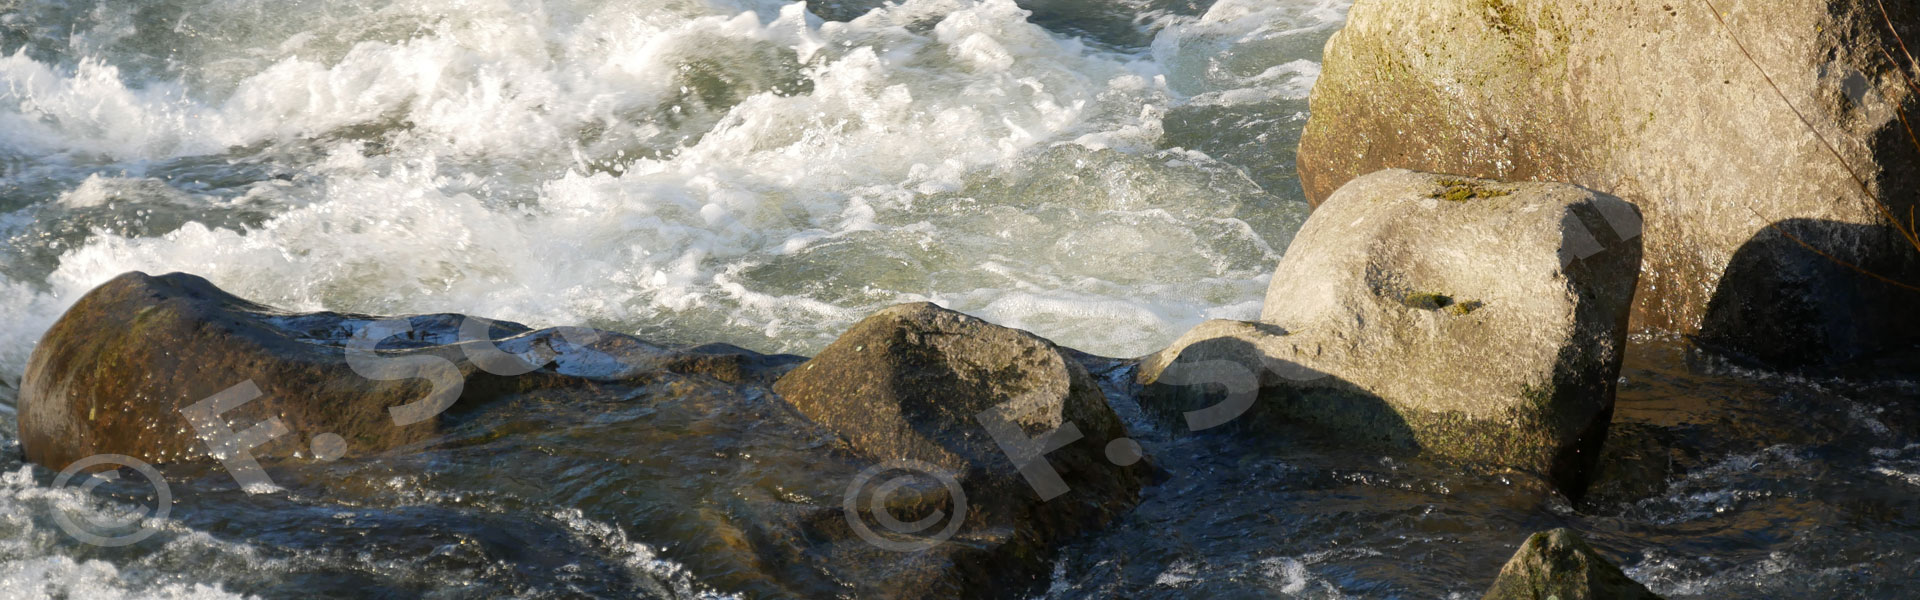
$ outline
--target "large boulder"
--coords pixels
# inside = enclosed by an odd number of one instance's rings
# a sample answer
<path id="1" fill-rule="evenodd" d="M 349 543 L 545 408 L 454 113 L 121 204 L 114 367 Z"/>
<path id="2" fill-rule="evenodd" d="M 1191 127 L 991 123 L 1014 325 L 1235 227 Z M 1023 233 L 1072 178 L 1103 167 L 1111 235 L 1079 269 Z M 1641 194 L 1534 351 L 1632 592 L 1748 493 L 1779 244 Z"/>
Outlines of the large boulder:
<path id="1" fill-rule="evenodd" d="M 1144 358 L 1138 376 L 1152 405 L 1183 411 L 1192 429 L 1216 426 L 1251 410 L 1250 418 L 1307 423 L 1348 443 L 1410 448 L 1439 457 L 1520 468 L 1551 478 L 1563 491 L 1579 494 L 1609 423 L 1641 253 L 1635 207 L 1617 198 L 1571 185 L 1500 182 L 1391 170 L 1354 180 L 1321 205 L 1298 234 L 1274 275 L 1260 322 L 1209 321 L 1158 353 Z"/>
<path id="2" fill-rule="evenodd" d="M 1532 534 L 1503 568 L 1482 600 L 1661 600 L 1658 596 L 1639 583 L 1629 578 L 1616 566 L 1607 560 L 1570 529 L 1561 528 Z"/>
<path id="3" fill-rule="evenodd" d="M 228 467 L 250 469 L 256 460 L 370 455 L 439 436 L 444 414 L 513 392 L 629 380 L 660 372 L 697 373 L 737 382 L 753 377 L 771 379 L 782 361 L 722 345 L 676 351 L 615 333 L 566 329 L 533 330 L 518 324 L 443 314 L 390 318 L 334 313 L 288 314 L 235 297 L 199 277 L 178 273 L 155 277 L 134 271 L 114 278 L 85 295 L 52 326 L 35 349 L 24 376 L 19 402 L 20 441 L 27 459 L 57 469 L 96 454 L 119 454 L 156 464 L 242 456 Z"/>
<path id="4" fill-rule="evenodd" d="M 1051 552 L 1067 539 L 1107 522 L 1136 503 L 1148 468 L 1094 381 L 1070 352 L 1032 335 L 926 305 L 896 306 L 865 320 L 815 359 L 763 355 L 721 344 L 671 349 L 613 332 L 566 328 L 544 329 L 451 314 L 383 318 L 330 312 L 291 313 L 248 302 L 192 275 L 128 273 L 84 295 L 49 331 L 31 358 L 19 404 L 22 446 L 30 460 L 58 470 L 97 454 L 119 454 L 163 466 L 216 459 L 238 482 L 326 488 L 315 497 L 353 503 L 391 495 L 391 489 L 328 471 L 335 460 L 403 471 L 422 460 L 475 475 L 446 478 L 486 494 L 506 486 L 532 507 L 546 503 L 621 524 L 626 533 L 663 544 L 665 555 L 720 589 L 759 597 L 997 597 L 1034 591 L 1045 584 Z"/>
<path id="5" fill-rule="evenodd" d="M 1889 285 L 1840 264 L 1840 260 L 1908 284 L 1920 284 L 1920 252 L 1892 231 L 1878 201 L 1904 223 L 1920 182 L 1916 145 L 1900 118 L 1902 106 L 1913 114 L 1914 94 L 1881 50 L 1900 55 L 1876 0 L 1720 0 L 1725 29 L 1705 2 L 1508 0 L 1356 1 L 1345 28 L 1330 40 L 1296 163 L 1309 200 L 1321 204 L 1350 179 L 1384 168 L 1405 168 L 1503 179 L 1571 182 L 1627 199 L 1646 211 L 1647 266 L 1636 301 L 1635 327 L 1691 334 L 1719 348 L 1784 366 L 1842 359 L 1911 339 L 1920 329 L 1920 313 L 1907 307 L 1920 294 Z M 1920 29 L 1920 4 L 1885 1 L 1892 23 L 1910 35 Z"/>
<path id="6" fill-rule="evenodd" d="M 881 504 L 891 515 L 858 515 L 863 519 L 919 520 L 922 515 L 960 505 L 963 518 L 946 534 L 966 541 L 913 549 L 895 560 L 909 562 L 935 559 L 973 565 L 959 570 L 971 581 L 944 580 L 868 582 L 857 589 L 860 597 L 993 596 L 1028 590 L 1045 581 L 1052 548 L 1063 540 L 1107 522 L 1136 502 L 1149 468 L 1089 373 L 1059 347 L 1030 333 L 998 326 L 930 303 L 893 306 L 862 320 L 811 360 L 780 377 L 773 389 L 799 413 L 837 433 L 854 453 L 882 464 L 895 464 L 958 487 L 964 502 L 954 499 L 955 491 L 938 486 L 905 489 L 898 506 Z M 867 532 L 881 537 L 880 546 L 913 542 L 911 537 L 886 542 L 905 530 Z"/>

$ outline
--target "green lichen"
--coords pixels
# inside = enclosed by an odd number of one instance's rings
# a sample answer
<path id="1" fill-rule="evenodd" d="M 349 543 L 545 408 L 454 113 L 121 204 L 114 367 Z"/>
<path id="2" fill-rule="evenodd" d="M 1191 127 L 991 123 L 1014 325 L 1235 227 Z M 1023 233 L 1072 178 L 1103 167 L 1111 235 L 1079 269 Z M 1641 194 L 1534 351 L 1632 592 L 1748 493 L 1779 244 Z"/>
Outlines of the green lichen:
<path id="1" fill-rule="evenodd" d="M 1489 29 L 1500 37 L 1509 53 L 1501 71 L 1509 73 L 1527 73 L 1525 77 L 1558 84 L 1564 82 L 1574 32 L 1569 23 L 1578 20 L 1565 18 L 1561 13 L 1574 9 L 1551 2 L 1537 3 L 1530 0 L 1486 0 L 1476 9 L 1468 3 L 1469 10 L 1477 10 Z"/>
<path id="2" fill-rule="evenodd" d="M 1491 25 L 1502 34 L 1511 35 L 1516 31 L 1527 27 L 1516 9 L 1503 0 L 1489 0 L 1487 4 L 1491 19 Z"/>
<path id="3" fill-rule="evenodd" d="M 1408 307 L 1426 310 L 1438 310 L 1447 308 L 1455 304 L 1451 297 L 1442 294 L 1425 292 L 1417 292 L 1406 295 L 1401 302 Z"/>
<path id="4" fill-rule="evenodd" d="M 1494 198 L 1509 195 L 1512 191 L 1483 185 L 1478 182 L 1470 180 L 1449 178 L 1438 180 L 1441 189 L 1433 193 L 1431 197 L 1452 202 L 1463 202 L 1474 199 L 1483 199 Z"/>
<path id="5" fill-rule="evenodd" d="M 1534 385 L 1529 383 L 1521 385 L 1520 396 L 1539 414 L 1548 414 L 1554 403 L 1554 389 L 1548 385 Z"/>
<path id="6" fill-rule="evenodd" d="M 1485 303 L 1475 300 L 1457 301 L 1450 296 L 1444 294 L 1428 292 L 1413 292 L 1402 297 L 1401 302 L 1408 307 L 1424 310 L 1443 310 L 1454 315 L 1467 315 L 1483 307 Z"/>
<path id="7" fill-rule="evenodd" d="M 1484 303 L 1479 301 L 1469 300 L 1470 301 L 1459 302 L 1454 304 L 1446 309 L 1451 314 L 1462 316 L 1467 315 L 1483 307 Z"/>

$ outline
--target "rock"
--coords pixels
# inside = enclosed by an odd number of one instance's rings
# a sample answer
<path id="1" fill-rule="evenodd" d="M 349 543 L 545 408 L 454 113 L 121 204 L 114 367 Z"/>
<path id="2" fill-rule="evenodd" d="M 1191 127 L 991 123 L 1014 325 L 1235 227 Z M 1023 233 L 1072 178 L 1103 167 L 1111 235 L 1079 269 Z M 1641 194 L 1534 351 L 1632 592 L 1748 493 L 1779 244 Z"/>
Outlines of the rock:
<path id="1" fill-rule="evenodd" d="M 206 459 L 223 438 L 237 438 L 260 423 L 270 435 L 246 451 L 257 460 L 326 454 L 367 455 L 435 438 L 447 409 L 465 409 L 500 395 L 534 389 L 588 386 L 596 382 L 629 381 L 660 373 L 696 373 L 722 380 L 770 379 L 797 359 L 762 356 L 724 345 L 675 351 L 611 332 L 550 329 L 535 331 L 518 324 L 450 315 L 420 315 L 395 319 L 334 313 L 288 314 L 238 298 L 193 275 L 176 273 L 155 277 L 138 272 L 121 275 L 86 294 L 55 323 L 35 349 L 22 380 L 19 421 L 23 451 L 29 460 L 56 469 L 95 454 L 122 454 L 154 464 Z M 355 340 L 383 322 L 398 337 Z M 241 448 L 221 446 L 227 456 Z"/>
<path id="2" fill-rule="evenodd" d="M 1639 583 L 1629 578 L 1570 529 L 1561 528 L 1532 534 L 1502 569 L 1495 582 L 1483 598 L 1489 600 L 1659 600 L 1658 596 Z"/>
<path id="3" fill-rule="evenodd" d="M 57 469 L 98 453 L 122 454 L 163 466 L 215 457 L 243 485 L 278 482 L 351 503 L 391 495 L 388 486 L 334 473 L 336 459 L 388 476 L 424 462 L 468 474 L 446 479 L 473 495 L 506 491 L 534 506 L 551 501 L 663 545 L 662 553 L 714 586 L 755 597 L 999 597 L 1044 586 L 1053 550 L 1068 538 L 1100 526 L 1137 502 L 1147 465 L 1126 438 L 1080 356 L 1029 334 L 926 305 L 895 306 L 861 323 L 815 359 L 764 355 L 722 344 L 670 349 L 617 333 L 579 329 L 541 329 L 446 313 L 390 318 L 323 312 L 296 315 L 248 302 L 191 275 L 128 273 L 88 293 L 53 326 L 31 357 L 19 404 L 22 447 L 30 460 Z M 1078 438 L 1048 438 L 1055 430 L 1078 433 Z"/>
<path id="4" fill-rule="evenodd" d="M 1258 418 L 1307 423 L 1348 443 L 1411 448 L 1439 457 L 1515 467 L 1545 476 L 1571 495 L 1579 495 L 1609 423 L 1641 252 L 1638 237 L 1630 235 L 1638 211 L 1621 199 L 1563 184 L 1508 183 L 1390 170 L 1356 179 L 1320 206 L 1298 234 L 1275 272 L 1259 323 L 1209 321 L 1158 353 L 1144 358 L 1138 376 L 1151 403 L 1185 413 L 1193 430 L 1221 424 L 1257 406 Z"/>
<path id="5" fill-rule="evenodd" d="M 1310 202 L 1321 203 L 1350 179 L 1387 167 L 1516 180 L 1568 181 L 1629 200 L 1646 212 L 1647 268 L 1636 299 L 1635 328 L 1695 334 L 1716 347 L 1784 366 L 1845 359 L 1911 340 L 1920 330 L 1920 312 L 1907 309 L 1917 293 L 1878 282 L 1779 237 L 1781 223 L 1821 251 L 1908 284 L 1920 284 L 1920 252 L 1891 232 L 1886 219 L 1847 171 L 1851 165 L 1903 222 L 1920 182 L 1919 155 L 1897 112 L 1915 100 L 1896 68 L 1880 56 L 1882 48 L 1899 55 L 1875 0 L 1719 1 L 1731 33 L 1703 2 L 1485 0 L 1357 1 L 1346 26 L 1329 42 L 1298 155 L 1300 177 Z M 1886 1 L 1892 20 L 1904 31 L 1920 30 L 1920 4 Z M 1846 160 L 1844 166 L 1809 130 L 1789 105 L 1803 111 Z M 1784 101 L 1762 76 L 1762 68 L 1779 85 Z M 1743 40 L 1759 68 L 1734 43 Z"/>
<path id="6" fill-rule="evenodd" d="M 943 555 L 914 554 L 912 561 L 942 561 L 971 566 L 960 570 L 970 585 L 946 588 L 929 584 L 860 588 L 859 596 L 919 597 L 933 589 L 967 590 L 967 594 L 1003 595 L 1044 583 L 1051 549 L 1060 541 L 1103 524 L 1136 503 L 1147 469 L 1090 374 L 1051 342 L 1026 332 L 1005 328 L 927 303 L 892 306 L 861 321 L 811 360 L 780 377 L 773 389 L 801 414 L 837 433 L 855 453 L 881 463 L 906 461 L 952 478 L 967 499 L 966 519 L 957 532 L 973 550 L 954 544 L 942 546 Z M 915 488 L 890 510 L 903 518 L 953 507 L 948 489 Z"/>

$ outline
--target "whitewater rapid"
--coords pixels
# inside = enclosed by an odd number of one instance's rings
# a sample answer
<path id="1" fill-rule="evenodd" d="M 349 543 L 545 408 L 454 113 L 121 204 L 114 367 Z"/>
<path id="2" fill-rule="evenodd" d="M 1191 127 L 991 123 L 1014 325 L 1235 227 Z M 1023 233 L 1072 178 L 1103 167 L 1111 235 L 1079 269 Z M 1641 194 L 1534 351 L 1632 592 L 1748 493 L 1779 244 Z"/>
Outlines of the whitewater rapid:
<path id="1" fill-rule="evenodd" d="M 1113 356 L 1147 353 L 1201 319 L 1256 315 L 1266 277 L 1306 210 L 1289 175 L 1291 147 L 1234 164 L 1173 138 L 1211 139 L 1251 125 L 1299 129 L 1319 43 L 1343 19 L 1344 1 L 1224 0 L 1196 15 L 1145 5 L 1130 7 L 1147 46 L 1131 48 L 1045 29 L 1010 0 L 921 0 L 837 9 L 851 20 L 826 22 L 801 3 L 708 1 L 649 3 L 432 0 L 405 3 L 223 0 L 158 4 L 22 2 L 0 18 L 7 50 L 0 67 L 0 299 L 0 380 L 15 386 L 33 342 L 78 295 L 122 271 L 193 271 L 242 296 L 287 309 L 383 313 L 462 312 L 543 325 L 588 324 L 669 342 L 727 341 L 763 351 L 811 352 L 872 309 L 926 299 Z"/>
<path id="2" fill-rule="evenodd" d="M 0 598 L 231 598 L 226 586 L 275 585 L 289 571 L 341 569 L 434 587 L 459 584 L 428 556 L 368 563 L 214 537 L 176 520 L 155 524 L 175 540 L 146 552 L 110 553 L 65 538 L 50 515 L 109 518 L 129 509 L 111 499 L 47 486 L 46 475 L 18 461 L 12 403 L 33 344 L 79 295 L 123 271 L 193 272 L 243 297 L 287 309 L 393 313 L 460 312 L 544 326 L 586 324 L 669 343 L 728 342 L 766 352 L 811 353 L 865 314 L 891 303 L 930 300 L 1093 352 L 1131 356 L 1151 351 L 1204 318 L 1256 316 L 1270 271 L 1306 212 L 1290 163 L 1323 41 L 1343 21 L 1347 2 L 1335 0 L 1085 1 L 933 0 L 794 3 L 776 1 L 232 0 L 84 1 L 0 0 L 0 444 L 9 448 L 0 470 Z M 670 596 L 704 595 L 682 570 L 608 524 L 569 514 L 551 518 Z"/>

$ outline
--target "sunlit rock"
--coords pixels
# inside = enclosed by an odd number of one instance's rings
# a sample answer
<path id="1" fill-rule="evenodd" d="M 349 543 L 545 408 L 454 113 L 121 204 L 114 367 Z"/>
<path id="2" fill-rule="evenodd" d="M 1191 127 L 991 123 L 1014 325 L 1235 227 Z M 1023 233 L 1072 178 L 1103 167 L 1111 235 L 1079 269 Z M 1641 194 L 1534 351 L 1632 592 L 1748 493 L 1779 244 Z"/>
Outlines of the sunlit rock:
<path id="1" fill-rule="evenodd" d="M 1520 468 L 1549 478 L 1562 489 L 1577 496 L 1595 459 L 1610 417 L 1641 253 L 1636 208 L 1616 198 L 1570 185 L 1499 182 L 1389 170 L 1355 180 L 1323 204 L 1300 232 L 1275 273 L 1259 323 L 1205 322 L 1159 353 L 1144 358 L 1139 375 L 1151 406 L 1183 413 L 1188 430 L 1206 429 L 1242 419 L 1277 419 L 1311 425 L 1353 445 L 1415 450 L 1438 457 Z"/>
<path id="2" fill-rule="evenodd" d="M 1914 31 L 1920 20 L 1916 3 L 1849 0 L 1679 2 L 1517 0 L 1361 0 L 1353 4 L 1347 26 L 1328 43 L 1298 155 L 1299 175 L 1310 202 L 1324 202 L 1349 180 L 1388 167 L 1503 179 L 1571 182 L 1626 199 L 1646 212 L 1646 267 L 1636 300 L 1635 326 L 1692 335 L 1717 348 L 1782 366 L 1833 361 L 1889 347 L 1907 347 L 1920 328 L 1920 311 L 1910 310 L 1916 293 L 1877 281 L 1819 253 L 1910 285 L 1920 284 L 1920 250 L 1885 224 L 1906 223 L 1920 177 L 1920 151 L 1905 124 L 1915 96 L 1901 65 L 1901 49 L 1888 30 Z"/>
<path id="3" fill-rule="evenodd" d="M 1532 534 L 1503 568 L 1495 582 L 1483 598 L 1489 600 L 1655 600 L 1660 598 L 1641 584 L 1630 579 L 1571 530 L 1561 528 Z"/>
<path id="4" fill-rule="evenodd" d="M 157 464 L 195 460 L 214 455 L 259 459 L 364 456 L 436 437 L 444 416 L 506 394 L 635 379 L 666 372 L 703 374 L 725 381 L 744 382 L 779 361 L 725 345 L 673 351 L 624 335 L 589 330 L 557 329 L 532 330 L 522 325 L 444 314 L 390 318 L 334 313 L 289 314 L 230 295 L 198 276 L 176 273 L 155 277 L 136 272 L 117 277 L 84 296 L 50 329 L 33 353 L 20 394 L 21 445 L 29 460 L 57 469 L 94 454 L 118 454 Z"/>
<path id="5" fill-rule="evenodd" d="M 705 583 L 757 597 L 995 597 L 1043 588 L 1053 552 L 1069 537 L 1094 530 L 1135 504 L 1148 467 L 1084 367 L 1046 340 L 928 305 L 899 306 L 867 319 L 803 368 L 800 357 L 762 355 L 722 344 L 670 349 L 617 333 L 575 328 L 542 329 L 451 314 L 389 318 L 333 313 L 287 313 L 240 299 L 193 275 L 128 273 L 88 293 L 55 325 L 33 355 L 20 400 L 21 440 L 28 459 L 56 469 L 98 454 L 122 455 L 168 468 L 214 461 L 250 492 L 294 487 L 360 503 L 392 492 L 356 477 L 341 479 L 327 465 L 378 473 L 425 461 L 451 465 L 454 479 L 474 478 L 472 493 L 548 499 L 662 544 Z"/>
<path id="6" fill-rule="evenodd" d="M 983 555 L 948 559 L 975 563 L 963 588 L 946 581 L 926 581 L 932 588 L 877 581 L 860 587 L 860 596 L 916 597 L 985 592 L 1007 593 L 1043 583 L 1053 546 L 1065 538 L 1091 530 L 1133 505 L 1145 478 L 1146 464 L 1086 369 L 1047 340 L 922 302 L 887 308 L 863 320 L 810 361 L 787 373 L 775 385 L 775 390 L 800 413 L 836 432 L 854 452 L 879 462 L 906 461 L 951 478 L 964 492 L 968 513 L 954 533 Z M 949 490 L 912 488 L 900 498 L 946 510 L 952 505 Z M 931 509 L 905 506 L 905 513 L 922 514 Z"/>

